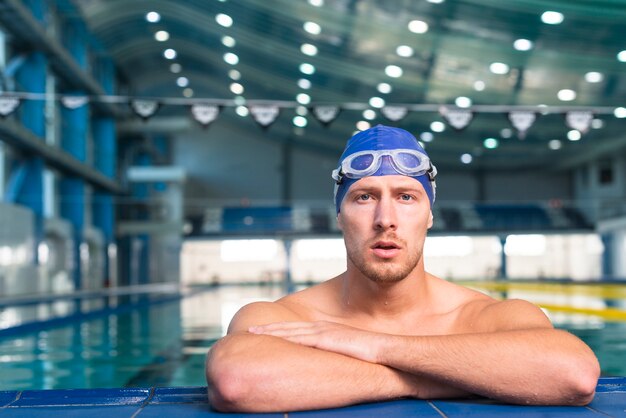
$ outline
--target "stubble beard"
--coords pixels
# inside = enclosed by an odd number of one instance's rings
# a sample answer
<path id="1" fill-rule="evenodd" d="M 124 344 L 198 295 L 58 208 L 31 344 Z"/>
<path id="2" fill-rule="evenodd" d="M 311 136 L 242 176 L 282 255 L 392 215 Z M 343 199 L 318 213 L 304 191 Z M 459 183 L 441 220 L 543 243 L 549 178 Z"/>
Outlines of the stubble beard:
<path id="1" fill-rule="evenodd" d="M 417 251 L 412 254 L 408 254 L 408 260 L 401 264 L 395 260 L 385 260 L 383 259 L 372 262 L 366 260 L 362 251 L 354 250 L 347 250 L 347 254 L 348 258 L 352 263 L 360 272 L 374 283 L 383 284 L 392 284 L 401 281 L 409 275 L 417 267 L 423 251 Z"/>

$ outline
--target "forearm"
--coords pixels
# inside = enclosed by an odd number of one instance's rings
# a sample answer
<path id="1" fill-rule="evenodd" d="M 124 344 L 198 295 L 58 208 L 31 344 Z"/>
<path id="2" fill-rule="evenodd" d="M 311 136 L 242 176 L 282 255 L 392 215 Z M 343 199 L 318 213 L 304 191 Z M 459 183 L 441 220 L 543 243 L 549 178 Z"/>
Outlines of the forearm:
<path id="1" fill-rule="evenodd" d="M 211 403 L 217 409 L 225 411 L 256 412 L 281 412 L 297 410 L 338 407 L 362 402 L 381 400 L 413 395 L 416 386 L 410 375 L 383 365 L 374 364 L 335 353 L 298 345 L 275 337 L 244 334 L 239 334 L 226 337 L 212 348 L 207 361 L 207 378 Z"/>
<path id="2" fill-rule="evenodd" d="M 490 333 L 416 337 L 379 335 L 378 340 L 379 363 L 412 373 L 429 377 L 473 393 L 508 402 L 542 404 L 585 404 L 591 400 L 599 372 L 597 361 L 589 348 L 575 337 L 565 332 L 552 329 L 533 329 Z"/>

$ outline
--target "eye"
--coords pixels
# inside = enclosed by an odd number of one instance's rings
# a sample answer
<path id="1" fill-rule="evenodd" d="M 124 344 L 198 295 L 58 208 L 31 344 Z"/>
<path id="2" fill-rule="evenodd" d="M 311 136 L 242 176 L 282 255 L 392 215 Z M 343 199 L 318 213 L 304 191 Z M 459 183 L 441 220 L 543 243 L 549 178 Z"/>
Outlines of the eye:
<path id="1" fill-rule="evenodd" d="M 362 201 L 366 201 L 370 199 L 370 194 L 363 194 L 359 196 L 358 199 Z"/>
<path id="2" fill-rule="evenodd" d="M 413 200 L 413 196 L 412 196 L 408 194 L 402 194 L 401 196 L 401 200 L 406 201 L 408 201 Z"/>

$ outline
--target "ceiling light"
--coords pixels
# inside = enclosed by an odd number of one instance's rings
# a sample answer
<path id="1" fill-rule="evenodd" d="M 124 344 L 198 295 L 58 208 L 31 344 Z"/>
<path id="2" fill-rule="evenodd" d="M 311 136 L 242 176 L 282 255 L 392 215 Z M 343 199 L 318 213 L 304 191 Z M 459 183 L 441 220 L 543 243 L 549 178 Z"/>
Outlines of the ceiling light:
<path id="1" fill-rule="evenodd" d="M 302 53 L 309 56 L 313 56 L 317 55 L 318 51 L 317 47 L 314 45 L 307 43 L 303 44 L 302 44 L 300 49 Z"/>
<path id="2" fill-rule="evenodd" d="M 398 56 L 403 57 L 411 57 L 414 53 L 414 52 L 413 48 L 407 45 L 401 45 L 397 47 L 396 52 Z"/>
<path id="3" fill-rule="evenodd" d="M 224 54 L 223 58 L 225 62 L 231 65 L 235 65 L 239 62 L 239 58 L 236 54 L 229 52 Z"/>
<path id="4" fill-rule="evenodd" d="M 230 87 L 230 91 L 234 94 L 239 95 L 243 94 L 244 90 L 244 86 L 239 83 L 231 83 Z"/>
<path id="5" fill-rule="evenodd" d="M 311 88 L 312 84 L 310 80 L 306 79 L 299 79 L 297 83 L 297 85 L 301 88 L 306 90 Z"/>
<path id="6" fill-rule="evenodd" d="M 246 117 L 249 113 L 249 111 L 247 107 L 242 105 L 238 106 L 237 106 L 235 110 L 238 115 L 242 117 Z"/>
<path id="7" fill-rule="evenodd" d="M 240 106 L 245 105 L 246 101 L 245 97 L 241 96 L 236 96 L 234 99 L 234 101 L 235 105 Z"/>
<path id="8" fill-rule="evenodd" d="M 455 101 L 456 106 L 463 108 L 467 108 L 471 106 L 472 104 L 472 102 L 470 98 L 464 96 L 460 96 L 456 98 Z"/>
<path id="9" fill-rule="evenodd" d="M 533 42 L 527 39 L 520 38 L 520 39 L 515 40 L 513 44 L 514 48 L 519 51 L 527 51 L 532 49 L 533 47 Z"/>
<path id="10" fill-rule="evenodd" d="M 390 84 L 386 83 L 380 83 L 377 85 L 377 89 L 380 93 L 385 94 L 387 94 L 391 92 L 392 91 L 392 87 Z"/>
<path id="11" fill-rule="evenodd" d="M 189 85 L 189 81 L 187 77 L 182 76 L 177 78 L 176 83 L 179 87 L 186 87 Z"/>
<path id="12" fill-rule="evenodd" d="M 303 116 L 295 116 L 292 121 L 294 125 L 301 128 L 306 127 L 308 123 L 307 119 Z"/>
<path id="13" fill-rule="evenodd" d="M 297 106 L 296 109 L 296 113 L 301 116 L 304 116 L 308 114 L 308 109 L 304 106 Z"/>
<path id="14" fill-rule="evenodd" d="M 617 55 L 617 59 L 621 62 L 626 62 L 626 50 L 621 50 Z"/>
<path id="15" fill-rule="evenodd" d="M 363 131 L 368 129 L 372 126 L 371 125 L 369 122 L 365 121 L 360 121 L 356 123 L 356 127 L 359 131 Z"/>
<path id="16" fill-rule="evenodd" d="M 148 12 L 145 17 L 148 22 L 152 23 L 156 23 L 160 21 L 161 17 L 159 13 L 152 11 L 150 12 Z"/>
<path id="17" fill-rule="evenodd" d="M 230 78 L 233 80 L 238 80 L 241 78 L 241 74 L 238 70 L 234 69 L 230 69 L 228 73 L 229 78 Z"/>
<path id="18" fill-rule="evenodd" d="M 194 92 L 191 88 L 185 88 L 182 93 L 183 93 L 183 96 L 187 98 L 191 98 L 193 96 Z"/>
<path id="19" fill-rule="evenodd" d="M 427 32 L 429 28 L 428 24 L 426 22 L 419 20 L 413 20 L 408 23 L 408 28 L 411 32 L 419 34 L 422 34 Z"/>
<path id="20" fill-rule="evenodd" d="M 603 81 L 603 74 L 599 72 L 595 72 L 593 71 L 591 72 L 587 72 L 585 75 L 585 80 L 590 83 L 599 83 L 599 82 Z"/>
<path id="21" fill-rule="evenodd" d="M 223 36 L 221 40 L 222 44 L 230 48 L 234 47 L 236 45 L 236 41 L 233 37 L 229 36 Z"/>
<path id="22" fill-rule="evenodd" d="M 428 131 L 426 131 L 420 134 L 420 140 L 421 140 L 428 143 L 428 142 L 432 142 L 434 139 L 434 134 Z"/>
<path id="23" fill-rule="evenodd" d="M 555 11 L 546 11 L 541 15 L 541 19 L 544 23 L 554 25 L 559 24 L 563 22 L 564 18 L 563 14 Z"/>
<path id="24" fill-rule="evenodd" d="M 444 2 L 446 0 L 426 0 L 430 3 L 436 4 L 440 4 Z"/>
<path id="25" fill-rule="evenodd" d="M 296 97 L 296 101 L 301 104 L 304 105 L 310 104 L 311 98 L 308 94 L 303 93 L 299 93 Z"/>
<path id="26" fill-rule="evenodd" d="M 299 70 L 303 73 L 309 75 L 311 75 L 315 73 L 315 67 L 311 64 L 307 63 L 303 63 L 299 66 Z"/>
<path id="27" fill-rule="evenodd" d="M 478 80 L 474 82 L 473 86 L 476 91 L 482 91 L 484 90 L 486 86 L 485 82 L 481 80 Z"/>
<path id="28" fill-rule="evenodd" d="M 381 108 L 385 106 L 385 100 L 379 97 L 371 97 L 369 101 L 370 106 L 374 107 L 375 108 Z"/>
<path id="29" fill-rule="evenodd" d="M 309 4 L 313 5 L 311 6 L 319 7 L 323 6 L 324 2 L 323 0 L 309 0 Z"/>
<path id="30" fill-rule="evenodd" d="M 434 132 L 435 132 L 439 133 L 444 131 L 445 129 L 445 125 L 443 122 L 439 121 L 435 121 L 430 124 L 430 129 Z"/>
<path id="31" fill-rule="evenodd" d="M 170 36 L 168 32 L 163 30 L 160 30 L 156 32 L 154 36 L 156 40 L 160 42 L 164 42 L 168 40 Z"/>
<path id="32" fill-rule="evenodd" d="M 484 147 L 488 149 L 493 149 L 497 148 L 499 144 L 497 139 L 493 138 L 486 138 L 483 142 Z"/>
<path id="33" fill-rule="evenodd" d="M 314 22 L 308 21 L 304 23 L 303 27 L 305 31 L 311 34 L 315 35 L 319 35 L 321 32 L 321 26 Z"/>
<path id="34" fill-rule="evenodd" d="M 568 89 L 561 89 L 557 94 L 558 99 L 562 101 L 572 101 L 576 99 L 576 93 L 574 90 Z"/>
<path id="35" fill-rule="evenodd" d="M 367 109 L 363 111 L 363 118 L 367 120 L 373 120 L 375 119 L 377 115 L 375 111 L 371 109 Z"/>
<path id="36" fill-rule="evenodd" d="M 617 107 L 614 111 L 614 116 L 617 118 L 626 118 L 626 108 L 622 107 Z"/>
<path id="37" fill-rule="evenodd" d="M 557 139 L 553 139 L 548 142 L 548 147 L 553 150 L 557 150 L 561 148 L 562 146 L 562 145 L 561 141 Z"/>
<path id="38" fill-rule="evenodd" d="M 567 134 L 567 138 L 571 141 L 576 141 L 580 140 L 582 136 L 580 132 L 577 130 L 569 130 Z"/>
<path id="39" fill-rule="evenodd" d="M 172 59 L 176 58 L 177 54 L 175 50 L 170 48 L 167 48 L 163 53 L 164 57 L 167 59 Z"/>
<path id="40" fill-rule="evenodd" d="M 498 62 L 493 62 L 495 63 L 490 64 L 489 68 L 492 73 L 501 75 L 506 74 L 509 72 L 509 67 L 507 64 Z"/>
<path id="41" fill-rule="evenodd" d="M 224 27 L 231 27 L 233 23 L 233 19 L 228 15 L 220 13 L 216 15 L 215 19 L 218 24 Z"/>
<path id="42" fill-rule="evenodd" d="M 500 131 L 500 136 L 503 138 L 507 139 L 512 137 L 513 133 L 512 129 L 508 128 L 505 128 Z"/>
<path id="43" fill-rule="evenodd" d="M 469 164 L 472 162 L 473 158 L 471 154 L 466 153 L 461 155 L 460 159 L 463 164 Z"/>
<path id="44" fill-rule="evenodd" d="M 170 70 L 171 72 L 176 74 L 181 72 L 182 70 L 182 66 L 178 63 L 172 63 L 170 66 Z"/>
<path id="45" fill-rule="evenodd" d="M 594 129 L 600 129 L 604 127 L 604 121 L 601 119 L 594 118 L 591 123 L 591 127 Z"/>
<path id="46" fill-rule="evenodd" d="M 390 77 L 394 78 L 398 78 L 402 76 L 403 72 L 402 68 L 398 66 L 394 65 L 388 65 L 385 69 L 385 73 Z"/>

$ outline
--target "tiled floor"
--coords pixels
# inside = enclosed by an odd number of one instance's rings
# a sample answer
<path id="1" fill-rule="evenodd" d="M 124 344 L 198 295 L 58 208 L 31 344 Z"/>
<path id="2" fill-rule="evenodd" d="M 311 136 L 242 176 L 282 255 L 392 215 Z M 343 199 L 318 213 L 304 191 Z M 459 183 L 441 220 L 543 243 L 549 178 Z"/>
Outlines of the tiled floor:
<path id="1" fill-rule="evenodd" d="M 212 410 L 207 400 L 205 387 L 176 388 L 51 390 L 45 391 L 12 391 L 0 392 L 0 417 L 88 417 L 92 418 L 113 417 L 145 418 L 150 417 L 213 417 L 225 415 Z M 456 401 L 432 401 L 402 400 L 360 405 L 330 410 L 253 415 L 283 418 L 290 416 L 303 418 L 330 417 L 360 418 L 377 417 L 503 417 L 622 417 L 626 416 L 626 378 L 603 378 L 598 385 L 596 397 L 590 405 L 585 407 L 550 407 L 505 405 L 486 400 Z M 249 416 L 253 414 L 227 414 L 228 417 Z"/>

